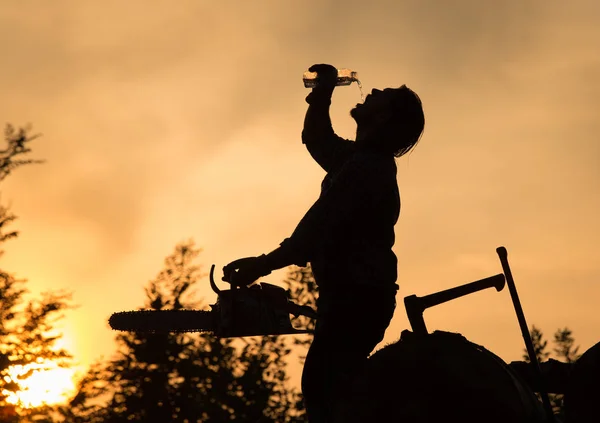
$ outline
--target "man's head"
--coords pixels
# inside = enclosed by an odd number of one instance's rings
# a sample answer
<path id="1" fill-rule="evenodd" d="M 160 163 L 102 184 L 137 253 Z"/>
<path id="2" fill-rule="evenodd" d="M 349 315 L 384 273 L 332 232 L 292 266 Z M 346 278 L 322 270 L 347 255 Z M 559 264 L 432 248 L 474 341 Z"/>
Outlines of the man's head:
<path id="1" fill-rule="evenodd" d="M 357 142 L 367 147 L 371 148 L 400 157 L 411 150 L 417 143 L 423 131 L 424 125 L 424 115 L 421 101 L 415 93 L 404 85 L 398 88 L 387 88 L 383 90 L 373 89 L 362 104 L 359 104 L 349 112 L 357 124 Z"/>

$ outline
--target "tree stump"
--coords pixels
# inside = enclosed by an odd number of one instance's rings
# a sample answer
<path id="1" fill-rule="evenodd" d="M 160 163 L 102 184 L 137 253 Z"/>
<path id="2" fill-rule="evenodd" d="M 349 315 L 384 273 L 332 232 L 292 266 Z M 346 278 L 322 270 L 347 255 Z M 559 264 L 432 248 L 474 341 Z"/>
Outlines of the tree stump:
<path id="1" fill-rule="evenodd" d="M 425 335 L 418 335 L 405 330 L 398 341 L 379 350 L 369 358 L 366 377 L 357 383 L 358 391 L 343 404 L 345 422 L 387 422 L 438 423 L 442 421 L 459 421 L 463 423 L 541 423 L 544 419 L 543 408 L 535 395 L 515 372 L 500 358 L 483 347 L 469 341 L 460 334 L 440 331 Z"/>

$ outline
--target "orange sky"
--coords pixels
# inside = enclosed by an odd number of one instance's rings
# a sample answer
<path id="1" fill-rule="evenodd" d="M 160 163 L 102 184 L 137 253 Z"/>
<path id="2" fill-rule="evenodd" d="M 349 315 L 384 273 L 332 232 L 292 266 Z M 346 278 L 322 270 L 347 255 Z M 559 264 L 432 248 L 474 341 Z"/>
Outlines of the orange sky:
<path id="1" fill-rule="evenodd" d="M 483 2 L 478 0 L 435 1 L 208 1 L 171 1 L 42 2 L 4 2 L 0 8 L 0 47 L 2 51 L 0 121 L 21 125 L 29 122 L 44 136 L 34 142 L 34 156 L 48 163 L 22 168 L 3 183 L 1 201 L 20 217 L 14 226 L 22 232 L 18 239 L 7 244 L 2 267 L 27 279 L 34 294 L 47 289 L 71 289 L 80 308 L 68 314 L 64 327 L 77 358 L 85 364 L 115 348 L 106 321 L 111 312 L 138 307 L 143 301 L 143 285 L 157 274 L 176 243 L 191 237 L 205 250 L 200 257 L 207 271 L 213 262 L 219 267 L 236 258 L 268 252 L 286 238 L 318 195 L 323 173 L 299 142 L 307 91 L 301 83 L 302 72 L 312 64 L 324 62 L 356 70 L 366 90 L 406 84 L 422 97 L 426 118 L 425 136 L 412 155 L 398 159 L 398 178 L 403 203 L 395 249 L 399 257 L 399 306 L 384 342 L 394 341 L 407 324 L 401 298 L 412 293 L 422 295 L 501 272 L 494 248 L 505 245 L 526 316 L 549 335 L 560 326 L 570 327 L 583 351 L 599 341 L 600 269 L 600 167 L 600 54 L 600 4 L 596 0 Z M 489 291 L 425 312 L 428 328 L 458 331 L 509 361 L 521 358 L 523 343 L 507 290 L 499 294 Z M 355 127 L 347 112 L 361 98 L 356 85 L 341 88 L 335 93 L 331 116 L 338 134 L 352 138 Z M 202 293 L 210 304 L 215 299 L 208 287 Z M 276 283 L 282 271 L 268 278 Z"/>

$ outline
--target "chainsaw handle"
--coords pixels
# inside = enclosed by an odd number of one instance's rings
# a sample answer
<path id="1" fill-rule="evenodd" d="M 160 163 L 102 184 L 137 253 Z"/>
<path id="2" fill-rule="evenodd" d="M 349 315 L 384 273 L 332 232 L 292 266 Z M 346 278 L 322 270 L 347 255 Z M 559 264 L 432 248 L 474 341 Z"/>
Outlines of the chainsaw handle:
<path id="1" fill-rule="evenodd" d="M 212 264 L 209 275 L 210 285 L 214 292 L 218 295 L 222 292 L 221 291 L 217 286 L 214 279 L 214 274 L 215 264 Z"/>
<path id="2" fill-rule="evenodd" d="M 215 265 L 214 263 L 211 267 L 210 271 L 209 276 L 210 285 L 213 291 L 219 296 L 222 290 L 216 285 L 214 278 L 214 273 Z M 222 279 L 225 281 L 229 283 L 231 287 L 231 289 L 237 289 L 235 288 L 243 289 L 247 289 L 251 286 L 255 284 L 254 282 L 253 284 L 246 286 L 241 286 L 235 285 L 230 282 L 226 279 Z"/>

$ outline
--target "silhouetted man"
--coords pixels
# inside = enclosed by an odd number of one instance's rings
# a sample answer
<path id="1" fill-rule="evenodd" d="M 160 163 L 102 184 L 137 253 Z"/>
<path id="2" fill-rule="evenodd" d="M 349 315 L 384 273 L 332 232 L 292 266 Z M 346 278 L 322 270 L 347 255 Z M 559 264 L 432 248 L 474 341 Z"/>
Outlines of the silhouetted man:
<path id="1" fill-rule="evenodd" d="M 400 200 L 397 182 L 395 157 L 399 157 L 410 151 L 418 141 L 424 128 L 424 116 L 420 98 L 404 85 L 399 88 L 373 89 L 362 104 L 358 104 L 349 112 L 357 124 L 356 141 L 345 140 L 334 133 L 329 114 L 329 109 L 338 71 L 330 65 L 313 65 L 309 70 L 318 74 L 318 82 L 306 99 L 309 104 L 305 119 L 302 140 L 313 158 L 327 173 L 322 183 L 320 196 L 301 220 L 291 236 L 283 241 L 278 248 L 268 254 L 236 260 L 223 268 L 224 279 L 235 285 L 248 285 L 275 270 L 294 264 L 305 267 L 310 262 L 319 291 L 317 306 L 318 317 L 313 341 L 307 355 L 302 377 L 302 387 L 308 418 L 311 423 L 332 422 L 336 395 L 346 395 L 354 375 L 360 373 L 374 347 L 381 341 L 393 315 L 396 304 L 397 258 L 392 249 L 395 241 L 394 228 L 400 213 Z"/>

